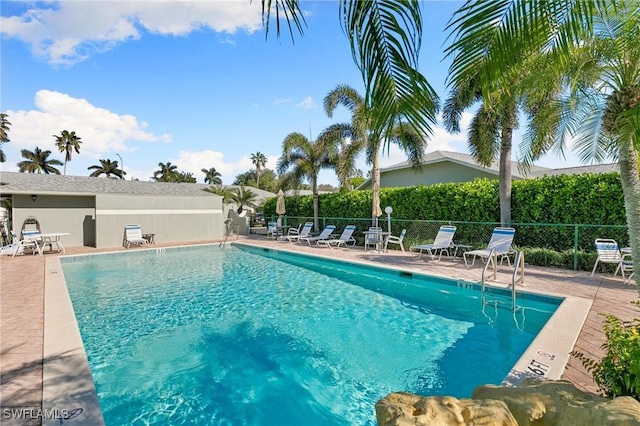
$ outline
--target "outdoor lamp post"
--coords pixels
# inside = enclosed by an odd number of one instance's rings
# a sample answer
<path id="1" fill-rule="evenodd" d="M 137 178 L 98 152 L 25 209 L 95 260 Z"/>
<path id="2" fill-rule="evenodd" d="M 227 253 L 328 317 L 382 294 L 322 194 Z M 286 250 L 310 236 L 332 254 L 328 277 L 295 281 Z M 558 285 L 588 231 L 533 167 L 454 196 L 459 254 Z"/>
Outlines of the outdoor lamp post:
<path id="1" fill-rule="evenodd" d="M 391 215 L 393 211 L 393 209 L 391 206 L 387 206 L 384 211 L 387 215 L 388 227 L 388 232 L 391 233 Z"/>

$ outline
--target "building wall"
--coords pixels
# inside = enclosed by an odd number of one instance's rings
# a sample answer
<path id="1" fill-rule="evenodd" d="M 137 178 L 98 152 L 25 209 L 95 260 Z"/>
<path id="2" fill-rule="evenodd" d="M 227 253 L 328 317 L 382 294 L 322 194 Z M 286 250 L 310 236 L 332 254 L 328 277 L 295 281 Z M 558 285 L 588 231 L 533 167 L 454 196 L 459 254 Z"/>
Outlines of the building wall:
<path id="1" fill-rule="evenodd" d="M 381 174 L 381 187 L 400 187 L 422 185 L 426 186 L 438 183 L 466 182 L 478 178 L 499 179 L 496 174 L 451 162 L 445 161 L 446 162 L 435 163 L 423 166 L 421 170 L 416 172 L 414 169 L 410 168 L 388 171 Z"/>
<path id="2" fill-rule="evenodd" d="M 61 238 L 63 245 L 70 247 L 77 246 L 95 246 L 95 230 L 94 219 L 95 213 L 93 196 L 40 195 L 39 194 L 34 202 L 31 195 L 22 195 L 14 194 L 13 199 L 13 219 L 12 228 L 19 237 L 25 219 L 29 216 L 34 216 L 40 224 L 41 232 L 45 233 L 52 232 L 64 232 L 70 234 Z"/>
<path id="3" fill-rule="evenodd" d="M 124 234 L 124 225 L 129 224 L 140 224 L 143 233 L 154 233 L 156 242 L 164 243 L 192 241 L 214 240 L 223 238 L 225 230 L 222 203 L 222 198 L 218 196 L 165 196 L 143 195 L 107 194 L 98 194 L 96 198 L 96 211 L 95 220 L 97 232 L 96 237 L 96 248 L 122 246 Z"/>

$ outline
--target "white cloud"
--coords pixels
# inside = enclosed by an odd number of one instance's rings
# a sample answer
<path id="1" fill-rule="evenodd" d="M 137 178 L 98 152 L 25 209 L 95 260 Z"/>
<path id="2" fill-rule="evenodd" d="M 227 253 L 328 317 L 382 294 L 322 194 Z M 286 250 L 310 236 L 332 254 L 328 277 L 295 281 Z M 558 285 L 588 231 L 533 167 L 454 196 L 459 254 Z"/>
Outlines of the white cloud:
<path id="1" fill-rule="evenodd" d="M 163 35 L 182 36 L 203 28 L 209 28 L 216 32 L 231 34 L 239 30 L 244 30 L 250 33 L 261 28 L 261 9 L 259 1 L 250 2 L 245 0 L 205 1 L 113 1 L 95 0 L 93 1 L 66 1 L 38 3 L 20 16 L 0 17 L 0 27 L 3 35 L 19 39 L 30 45 L 34 54 L 46 58 L 50 63 L 67 65 L 82 61 L 94 53 L 110 49 L 119 43 L 140 38 L 143 31 Z M 224 42 L 233 42 L 227 38 Z"/>
<path id="2" fill-rule="evenodd" d="M 310 109 L 314 107 L 315 105 L 315 103 L 312 97 L 307 97 L 297 104 L 296 103 L 296 107 L 298 107 L 306 109 Z"/>
<path id="3" fill-rule="evenodd" d="M 33 150 L 37 145 L 42 149 L 55 150 L 53 135 L 58 135 L 63 130 L 75 131 L 82 141 L 81 150 L 83 156 L 95 159 L 104 158 L 107 153 L 124 153 L 132 149 L 127 148 L 126 142 L 131 141 L 158 142 L 170 142 L 171 138 L 169 134 L 155 135 L 145 130 L 147 123 L 138 121 L 133 115 L 120 115 L 105 109 L 94 106 L 84 99 L 80 99 L 58 92 L 40 89 L 35 96 L 35 103 L 39 110 L 21 111 L 4 111 L 11 118 L 10 134 L 11 142 L 4 147 L 5 151 L 18 151 L 22 149 Z"/>

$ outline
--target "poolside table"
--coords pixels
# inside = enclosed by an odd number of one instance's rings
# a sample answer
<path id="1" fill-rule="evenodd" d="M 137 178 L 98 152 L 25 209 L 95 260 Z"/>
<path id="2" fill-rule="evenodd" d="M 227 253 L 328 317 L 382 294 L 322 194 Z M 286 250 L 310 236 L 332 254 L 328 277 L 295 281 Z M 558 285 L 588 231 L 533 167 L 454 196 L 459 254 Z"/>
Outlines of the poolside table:
<path id="1" fill-rule="evenodd" d="M 55 244 L 58 252 L 64 253 L 65 249 L 61 242 L 61 236 L 65 236 L 70 234 L 62 232 L 63 233 L 44 233 L 38 234 L 41 239 L 43 243 L 42 250 L 44 249 L 44 246 L 49 245 L 50 251 L 53 251 L 53 245 Z"/>

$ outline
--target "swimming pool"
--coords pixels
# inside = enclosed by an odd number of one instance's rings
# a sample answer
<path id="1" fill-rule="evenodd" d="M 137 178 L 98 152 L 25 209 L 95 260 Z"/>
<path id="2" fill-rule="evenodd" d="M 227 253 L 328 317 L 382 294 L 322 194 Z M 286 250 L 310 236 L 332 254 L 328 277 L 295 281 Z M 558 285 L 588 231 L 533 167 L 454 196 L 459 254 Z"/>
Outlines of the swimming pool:
<path id="1" fill-rule="evenodd" d="M 375 424 L 374 403 L 389 392 L 401 390 L 417 393 L 468 397 L 477 384 L 500 383 L 560 302 L 544 297 L 523 298 L 517 303 L 525 308 L 514 315 L 507 309 L 482 306 L 477 287 L 468 283 L 316 259 L 269 250 L 206 246 L 60 259 L 107 424 L 199 424 L 308 425 Z M 506 295 L 495 293 L 491 298 L 511 303 Z"/>

